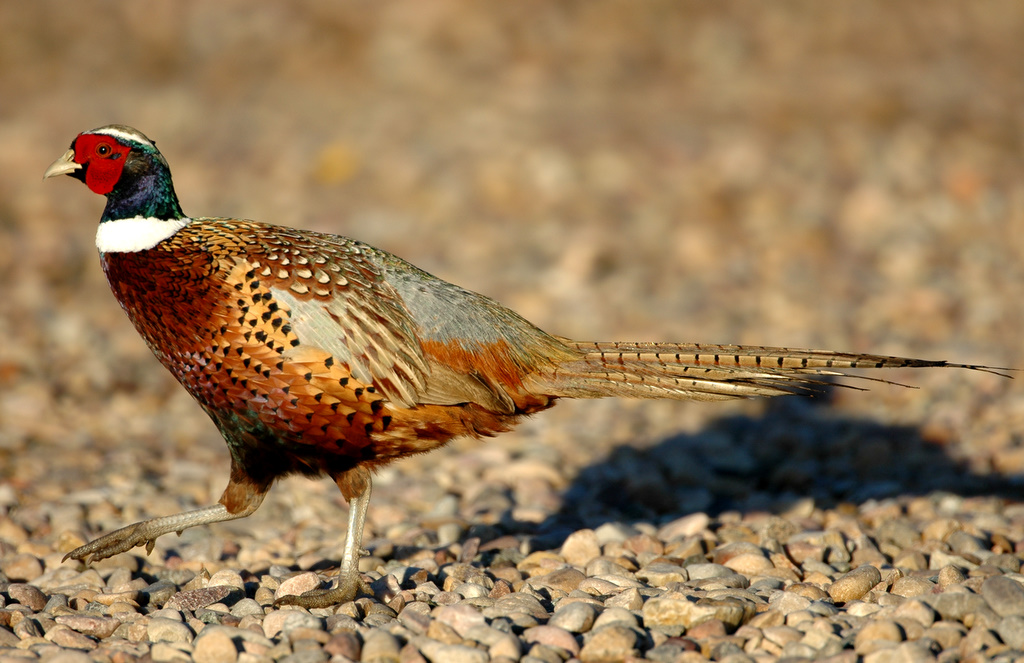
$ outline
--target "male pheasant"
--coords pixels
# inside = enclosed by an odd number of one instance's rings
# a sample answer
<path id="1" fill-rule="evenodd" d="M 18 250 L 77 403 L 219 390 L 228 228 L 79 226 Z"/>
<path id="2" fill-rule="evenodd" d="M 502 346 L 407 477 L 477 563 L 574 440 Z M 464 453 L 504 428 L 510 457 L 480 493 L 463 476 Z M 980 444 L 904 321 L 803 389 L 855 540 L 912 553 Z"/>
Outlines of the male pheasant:
<path id="1" fill-rule="evenodd" d="M 245 517 L 256 510 L 276 478 L 288 475 L 331 476 L 351 506 L 338 586 L 283 600 L 312 608 L 352 600 L 363 586 L 357 565 L 373 470 L 401 457 L 434 449 L 461 435 L 490 436 L 510 429 L 525 416 L 549 408 L 560 398 L 634 397 L 710 400 L 790 394 L 814 389 L 841 369 L 950 366 L 991 372 L 989 367 L 863 354 L 732 345 L 580 342 L 548 334 L 497 302 L 439 279 L 386 252 L 348 238 L 229 218 L 191 218 L 182 213 L 167 163 L 152 141 L 132 127 L 111 125 L 78 134 L 68 151 L 47 169 L 44 177 L 69 174 L 108 199 L 95 237 L 103 269 L 116 298 L 155 355 L 199 403 L 220 430 L 230 450 L 232 465 L 229 483 L 217 505 L 128 525 L 69 553 L 65 559 L 102 559 L 144 544 L 150 553 L 157 537 L 194 526 Z"/>

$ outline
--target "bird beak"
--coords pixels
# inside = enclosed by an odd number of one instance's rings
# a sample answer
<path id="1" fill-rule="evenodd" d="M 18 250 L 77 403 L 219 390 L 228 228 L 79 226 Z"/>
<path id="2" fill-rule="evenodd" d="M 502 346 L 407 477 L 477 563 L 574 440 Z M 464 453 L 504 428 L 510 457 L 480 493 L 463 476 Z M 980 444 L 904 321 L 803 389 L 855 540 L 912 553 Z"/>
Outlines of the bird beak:
<path id="1" fill-rule="evenodd" d="M 69 175 L 84 167 L 74 161 L 75 151 L 70 149 L 50 165 L 46 170 L 43 176 L 44 179 L 66 174 Z"/>

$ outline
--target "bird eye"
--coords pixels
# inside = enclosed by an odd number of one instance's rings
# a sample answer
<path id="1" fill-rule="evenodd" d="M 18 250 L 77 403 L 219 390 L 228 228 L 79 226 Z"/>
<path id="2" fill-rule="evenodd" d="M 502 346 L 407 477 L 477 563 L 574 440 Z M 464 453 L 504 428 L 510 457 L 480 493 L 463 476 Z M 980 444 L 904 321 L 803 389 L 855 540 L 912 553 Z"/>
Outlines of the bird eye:
<path id="1" fill-rule="evenodd" d="M 95 149 L 97 155 L 102 156 L 106 156 L 111 153 L 111 148 L 109 144 L 105 143 L 99 143 Z"/>

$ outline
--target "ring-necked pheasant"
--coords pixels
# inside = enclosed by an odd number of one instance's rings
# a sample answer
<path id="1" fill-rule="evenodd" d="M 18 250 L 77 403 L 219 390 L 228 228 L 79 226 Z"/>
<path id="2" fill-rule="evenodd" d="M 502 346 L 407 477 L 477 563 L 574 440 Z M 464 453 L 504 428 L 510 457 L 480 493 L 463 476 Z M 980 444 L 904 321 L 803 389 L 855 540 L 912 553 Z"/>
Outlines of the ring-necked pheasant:
<path id="1" fill-rule="evenodd" d="M 236 219 L 186 217 L 178 203 L 168 165 L 151 140 L 130 126 L 112 125 L 79 134 L 68 151 L 47 169 L 45 178 L 67 173 L 108 199 L 95 237 L 103 268 L 116 298 L 158 359 L 197 400 L 225 437 L 233 461 L 229 483 L 217 505 L 132 524 L 70 552 L 65 559 L 101 559 L 144 545 L 150 553 L 157 537 L 198 525 L 244 517 L 254 512 L 275 480 L 286 475 L 331 476 L 351 506 L 338 586 L 284 600 L 311 608 L 352 600 L 361 587 L 358 559 L 373 470 L 406 455 L 429 451 L 460 435 L 489 436 L 511 429 L 522 417 L 552 406 L 558 398 L 636 397 L 709 400 L 789 394 L 813 389 L 843 369 L 948 366 L 992 372 L 990 367 L 863 354 L 730 345 L 579 342 L 547 334 L 496 301 L 445 282 L 388 253 L 347 238 Z"/>

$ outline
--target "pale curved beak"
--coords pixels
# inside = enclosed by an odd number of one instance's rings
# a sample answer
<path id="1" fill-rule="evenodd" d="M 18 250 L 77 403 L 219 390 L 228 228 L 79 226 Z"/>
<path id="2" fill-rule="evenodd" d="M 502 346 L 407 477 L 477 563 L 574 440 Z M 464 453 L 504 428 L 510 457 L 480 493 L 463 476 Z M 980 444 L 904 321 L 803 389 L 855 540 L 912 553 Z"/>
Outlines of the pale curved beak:
<path id="1" fill-rule="evenodd" d="M 74 150 L 70 149 L 50 165 L 43 174 L 43 179 L 49 178 L 61 175 L 70 174 L 82 168 L 82 165 L 74 162 Z"/>

